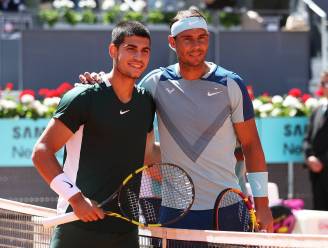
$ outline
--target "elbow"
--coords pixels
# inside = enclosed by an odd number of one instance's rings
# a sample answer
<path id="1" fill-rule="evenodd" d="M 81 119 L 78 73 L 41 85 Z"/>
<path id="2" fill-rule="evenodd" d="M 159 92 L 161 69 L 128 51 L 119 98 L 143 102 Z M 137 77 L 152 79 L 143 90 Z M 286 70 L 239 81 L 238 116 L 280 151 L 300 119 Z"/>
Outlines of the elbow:
<path id="1" fill-rule="evenodd" d="M 38 168 L 42 165 L 41 161 L 42 161 L 46 153 L 46 149 L 44 145 L 39 143 L 37 143 L 34 147 L 32 152 L 31 159 L 35 167 Z"/>

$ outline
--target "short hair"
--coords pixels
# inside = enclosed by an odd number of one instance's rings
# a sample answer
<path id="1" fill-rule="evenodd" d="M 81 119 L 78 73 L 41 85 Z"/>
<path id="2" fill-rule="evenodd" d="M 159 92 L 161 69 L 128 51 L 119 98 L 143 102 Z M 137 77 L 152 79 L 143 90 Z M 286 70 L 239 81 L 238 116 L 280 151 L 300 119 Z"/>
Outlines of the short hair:
<path id="1" fill-rule="evenodd" d="M 124 41 L 125 37 L 134 36 L 138 36 L 147 38 L 151 41 L 150 34 L 150 33 L 147 27 L 141 23 L 137 21 L 122 21 L 115 26 L 112 32 L 112 37 L 111 42 L 117 47 L 119 47 Z"/>
<path id="2" fill-rule="evenodd" d="M 177 13 L 175 17 L 173 17 L 170 23 L 170 29 L 174 23 L 180 20 L 191 17 L 198 17 L 203 18 L 206 22 L 206 19 L 202 13 L 196 9 L 195 8 L 191 8 L 187 10 L 182 10 Z"/>

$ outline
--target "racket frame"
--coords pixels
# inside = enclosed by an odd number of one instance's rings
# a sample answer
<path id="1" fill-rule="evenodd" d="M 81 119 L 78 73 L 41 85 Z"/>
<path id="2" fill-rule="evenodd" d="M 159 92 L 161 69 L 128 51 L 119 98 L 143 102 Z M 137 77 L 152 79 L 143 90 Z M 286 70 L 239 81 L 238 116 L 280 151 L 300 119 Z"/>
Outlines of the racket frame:
<path id="1" fill-rule="evenodd" d="M 247 196 L 239 190 L 234 188 L 227 188 L 222 191 L 221 191 L 216 200 L 214 206 L 214 228 L 215 230 L 219 230 L 219 209 L 220 202 L 224 195 L 228 193 L 228 192 L 232 192 L 236 194 L 240 197 L 240 199 L 245 205 L 248 211 L 250 219 L 249 222 L 249 228 L 248 232 L 256 232 L 258 227 L 258 225 L 256 219 L 255 210 L 249 197 Z"/>

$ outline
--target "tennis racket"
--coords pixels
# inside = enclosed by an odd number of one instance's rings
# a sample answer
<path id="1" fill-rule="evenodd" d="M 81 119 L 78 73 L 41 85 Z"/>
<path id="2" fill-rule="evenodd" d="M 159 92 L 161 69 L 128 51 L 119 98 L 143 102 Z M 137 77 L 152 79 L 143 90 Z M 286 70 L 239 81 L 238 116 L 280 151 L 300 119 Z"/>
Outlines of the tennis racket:
<path id="1" fill-rule="evenodd" d="M 214 226 L 215 230 L 228 231 L 232 231 L 253 232 L 257 231 L 258 227 L 256 220 L 255 211 L 248 197 L 243 194 L 240 190 L 231 188 L 227 188 L 220 193 L 216 200 L 214 208 Z"/>
<path id="2" fill-rule="evenodd" d="M 189 175 L 183 169 L 176 165 L 167 163 L 146 165 L 138 169 L 126 177 L 116 191 L 105 200 L 98 205 L 105 209 L 106 205 L 116 201 L 120 211 L 117 213 L 109 211 L 104 211 L 106 216 L 116 217 L 124 220 L 139 226 L 164 226 L 177 221 L 183 217 L 190 209 L 194 201 L 195 192 L 193 183 Z M 73 212 L 44 219 L 42 224 L 46 227 L 50 227 L 78 220 L 78 217 Z M 160 208 L 164 203 L 164 206 L 174 208 L 178 210 L 164 223 L 159 223 L 159 212 Z"/>

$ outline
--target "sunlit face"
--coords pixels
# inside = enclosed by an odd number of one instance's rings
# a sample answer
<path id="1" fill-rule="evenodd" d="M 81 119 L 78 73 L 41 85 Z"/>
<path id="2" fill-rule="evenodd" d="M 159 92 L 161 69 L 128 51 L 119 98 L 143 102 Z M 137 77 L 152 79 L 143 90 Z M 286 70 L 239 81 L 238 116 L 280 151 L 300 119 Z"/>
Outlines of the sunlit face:
<path id="1" fill-rule="evenodd" d="M 208 49 L 209 43 L 209 32 L 204 29 L 198 28 L 196 29 L 192 29 L 184 31 L 179 34 L 174 38 L 171 36 L 169 36 L 169 42 L 172 47 L 176 49 L 176 51 L 179 62 L 189 66 L 198 66 L 204 63 Z"/>
<path id="2" fill-rule="evenodd" d="M 117 48 L 114 44 L 110 44 L 109 50 L 110 54 L 114 61 L 114 68 L 120 73 L 125 76 L 130 78 L 135 79 L 139 78 L 143 72 L 144 72 L 148 65 L 150 57 L 150 41 L 148 38 L 139 36 L 129 36 L 124 38 L 124 42 Z"/>

